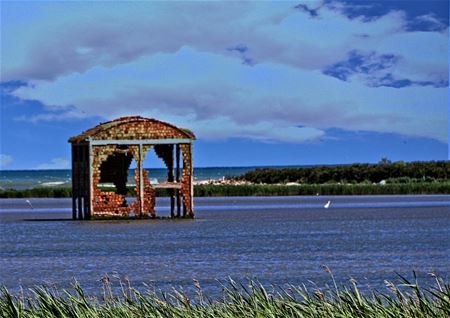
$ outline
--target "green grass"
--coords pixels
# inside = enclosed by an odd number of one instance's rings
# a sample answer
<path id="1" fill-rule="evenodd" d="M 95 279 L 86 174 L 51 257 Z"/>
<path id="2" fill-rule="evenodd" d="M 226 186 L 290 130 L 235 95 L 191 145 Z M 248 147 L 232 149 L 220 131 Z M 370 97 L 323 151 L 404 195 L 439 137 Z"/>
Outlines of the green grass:
<path id="1" fill-rule="evenodd" d="M 314 184 L 294 185 L 258 184 L 236 185 L 196 185 L 194 188 L 194 196 L 199 197 L 228 196 L 281 196 L 304 195 L 369 195 L 392 194 L 450 194 L 450 181 L 444 181 L 440 182 L 391 183 L 383 185 L 366 183 L 356 184 Z M 71 188 L 36 188 L 25 190 L 18 190 L 12 189 L 0 190 L 0 198 L 56 198 L 71 197 Z M 157 189 L 157 196 L 167 196 L 167 190 L 163 189 Z M 128 196 L 135 196 L 135 188 L 128 188 Z"/>
<path id="2" fill-rule="evenodd" d="M 386 281 L 387 292 L 374 291 L 362 292 L 355 281 L 351 281 L 350 286 L 337 288 L 333 283 L 333 287 L 308 289 L 304 286 L 291 286 L 285 289 L 277 287 L 266 288 L 254 280 L 242 284 L 230 280 L 223 286 L 223 297 L 212 300 L 205 295 L 198 282 L 193 282 L 197 292 L 192 299 L 185 293 L 175 290 L 170 293 L 157 293 L 151 290 L 143 293 L 131 288 L 128 282 L 121 282 L 121 291 L 118 295 L 114 294 L 109 283 L 105 284 L 102 297 L 88 296 L 79 285 L 75 285 L 72 292 L 41 287 L 31 288 L 31 295 L 13 295 L 6 288 L 2 288 L 0 298 L 0 317 L 43 317 L 47 318 L 78 317 L 188 317 L 250 317 L 349 317 L 398 317 L 409 318 L 450 317 L 450 285 L 435 277 L 435 286 L 427 288 L 421 287 L 415 282 L 411 282 L 400 276 L 401 282 L 397 285 Z"/>
<path id="3" fill-rule="evenodd" d="M 260 184 L 240 185 L 206 185 L 196 186 L 194 189 L 195 196 L 199 197 L 210 196 L 282 196 L 305 195 L 362 195 L 397 194 L 450 194 L 450 182 L 436 182 L 432 183 L 391 184 L 382 185 L 374 184 L 316 184 L 294 185 L 289 186 L 285 185 Z"/>

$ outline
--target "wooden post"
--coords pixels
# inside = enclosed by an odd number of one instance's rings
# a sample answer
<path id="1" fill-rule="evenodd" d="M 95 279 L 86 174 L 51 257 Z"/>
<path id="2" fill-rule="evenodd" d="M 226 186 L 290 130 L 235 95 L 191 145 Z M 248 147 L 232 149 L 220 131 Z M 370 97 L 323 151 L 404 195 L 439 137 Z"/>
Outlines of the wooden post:
<path id="1" fill-rule="evenodd" d="M 72 152 L 72 219 L 76 221 L 77 215 L 76 198 L 78 177 L 76 162 L 77 158 L 76 157 L 76 149 L 74 144 L 73 143 L 71 148 Z"/>
<path id="2" fill-rule="evenodd" d="M 83 220 L 83 209 L 82 198 L 79 194 L 78 199 L 78 218 L 79 220 Z"/>
<path id="3" fill-rule="evenodd" d="M 179 144 L 176 144 L 176 181 L 179 185 L 180 179 L 180 148 Z M 180 189 L 176 189 L 176 193 L 177 211 L 177 217 L 179 218 L 181 215 L 181 206 Z"/>
<path id="4" fill-rule="evenodd" d="M 75 220 L 77 219 L 77 213 L 76 202 L 76 198 L 74 194 L 72 194 L 72 219 Z"/>
<path id="5" fill-rule="evenodd" d="M 84 196 L 84 215 L 86 220 L 89 220 L 90 219 L 89 202 L 88 196 Z"/>
<path id="6" fill-rule="evenodd" d="M 169 189 L 170 193 L 170 203 L 171 209 L 170 207 L 171 211 L 171 218 L 174 218 L 175 216 L 175 197 L 174 193 L 175 195 L 175 190 L 173 189 Z"/>
<path id="7" fill-rule="evenodd" d="M 88 183 L 89 189 L 88 204 L 88 208 L 89 220 L 93 212 L 93 198 L 94 194 L 93 183 L 93 162 L 94 158 L 93 151 L 92 140 L 90 137 L 88 141 L 89 142 L 88 163 L 89 174 Z"/>

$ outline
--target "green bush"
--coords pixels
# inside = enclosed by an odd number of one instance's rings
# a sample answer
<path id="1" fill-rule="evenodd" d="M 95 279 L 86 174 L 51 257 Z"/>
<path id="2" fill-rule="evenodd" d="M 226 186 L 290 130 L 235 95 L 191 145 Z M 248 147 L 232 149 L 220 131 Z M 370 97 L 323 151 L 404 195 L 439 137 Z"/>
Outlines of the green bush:
<path id="1" fill-rule="evenodd" d="M 254 183 L 274 184 L 278 183 L 297 182 L 309 184 L 340 183 L 378 183 L 383 180 L 390 180 L 391 183 L 409 183 L 413 180 L 420 182 L 449 181 L 450 177 L 450 161 L 432 161 L 430 162 L 413 162 L 409 163 L 401 162 L 397 162 L 393 163 L 385 162 L 378 164 L 359 164 L 332 166 L 317 166 L 305 168 L 283 168 L 277 169 L 273 168 L 261 169 L 257 169 L 236 178 L 240 180 L 245 180 Z"/>

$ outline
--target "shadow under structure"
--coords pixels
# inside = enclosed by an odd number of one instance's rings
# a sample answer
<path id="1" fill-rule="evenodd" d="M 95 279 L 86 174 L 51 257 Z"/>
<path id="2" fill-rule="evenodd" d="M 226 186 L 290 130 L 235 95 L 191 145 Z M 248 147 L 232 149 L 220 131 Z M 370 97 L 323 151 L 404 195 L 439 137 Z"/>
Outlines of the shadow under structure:
<path id="1" fill-rule="evenodd" d="M 72 149 L 72 219 L 86 219 L 108 217 L 156 217 L 155 206 L 156 189 L 160 188 L 167 189 L 170 199 L 170 216 L 174 218 L 178 217 L 193 218 L 193 173 L 192 150 L 195 135 L 188 129 L 180 128 L 168 123 L 154 119 L 137 116 L 120 118 L 100 124 L 69 139 Z M 143 168 L 143 163 L 149 151 L 154 151 L 157 157 L 161 159 L 167 168 L 167 179 L 163 183 L 151 184 L 149 176 L 149 171 Z M 127 196 L 128 189 L 127 184 L 129 168 L 134 159 L 136 166 L 134 176 L 136 197 L 131 198 Z"/>

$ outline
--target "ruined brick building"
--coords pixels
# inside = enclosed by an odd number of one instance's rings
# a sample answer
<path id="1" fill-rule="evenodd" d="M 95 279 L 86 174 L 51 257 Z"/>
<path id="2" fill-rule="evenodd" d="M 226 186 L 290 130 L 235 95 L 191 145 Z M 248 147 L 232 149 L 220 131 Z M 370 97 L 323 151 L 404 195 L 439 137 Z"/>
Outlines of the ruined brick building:
<path id="1" fill-rule="evenodd" d="M 107 216 L 156 216 L 155 209 L 156 188 L 165 188 L 169 192 L 171 207 L 171 217 L 193 217 L 193 181 L 192 144 L 195 137 L 192 132 L 158 120 L 135 116 L 133 117 L 124 117 L 101 124 L 69 139 L 72 146 L 72 189 L 73 219 L 90 219 L 92 215 L 96 217 Z M 144 169 L 143 163 L 149 151 L 155 151 L 156 155 L 164 162 L 167 168 L 167 182 L 152 185 L 149 180 L 148 171 Z M 126 197 L 128 172 L 132 160 L 136 160 L 136 166 L 134 179 L 136 196 L 134 202 L 128 202 Z M 113 190 L 99 186 L 106 183 L 112 184 Z"/>

